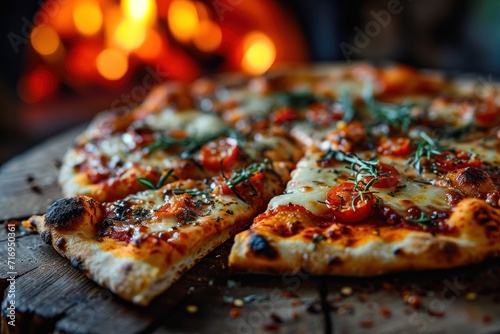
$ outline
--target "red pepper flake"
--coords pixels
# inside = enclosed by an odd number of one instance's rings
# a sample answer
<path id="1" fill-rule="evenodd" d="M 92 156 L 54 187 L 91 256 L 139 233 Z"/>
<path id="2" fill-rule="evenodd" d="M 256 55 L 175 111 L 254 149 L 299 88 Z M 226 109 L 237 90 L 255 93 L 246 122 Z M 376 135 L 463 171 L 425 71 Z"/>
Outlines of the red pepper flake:
<path id="1" fill-rule="evenodd" d="M 416 309 L 418 309 L 421 307 L 422 303 L 421 298 L 417 295 L 412 295 L 408 297 L 407 302 L 410 306 Z"/>
<path id="2" fill-rule="evenodd" d="M 391 317 L 392 313 L 390 309 L 387 307 L 381 307 L 380 312 L 381 315 L 386 318 Z"/>
<path id="3" fill-rule="evenodd" d="M 383 282 L 382 284 L 382 288 L 385 290 L 390 291 L 394 290 L 394 285 L 388 282 Z"/>
<path id="4" fill-rule="evenodd" d="M 367 298 L 367 295 L 363 293 L 362 293 L 358 296 L 358 300 L 361 302 L 366 302 Z"/>
<path id="5" fill-rule="evenodd" d="M 283 296 L 286 298 L 297 298 L 298 296 L 298 295 L 291 291 L 287 290 L 286 290 L 283 292 Z"/>
<path id="6" fill-rule="evenodd" d="M 267 331 L 278 331 L 280 329 L 280 325 L 275 323 L 274 323 L 263 324 L 262 328 Z"/>
<path id="7" fill-rule="evenodd" d="M 291 311 L 291 318 L 296 320 L 300 318 L 299 314 L 297 312 L 293 311 Z"/>
<path id="8" fill-rule="evenodd" d="M 410 297 L 412 293 L 410 292 L 412 291 L 407 290 L 403 290 L 401 294 L 404 301 L 407 302 L 409 297 Z"/>
<path id="9" fill-rule="evenodd" d="M 360 326 L 365 329 L 372 328 L 374 324 L 372 320 L 363 320 L 360 322 Z"/>
<path id="10" fill-rule="evenodd" d="M 436 310 L 428 309 L 427 312 L 430 315 L 436 317 L 443 317 L 445 313 L 446 312 Z"/>
<path id="11" fill-rule="evenodd" d="M 237 318 L 241 313 L 240 309 L 236 308 L 232 308 L 230 311 L 230 317 L 235 318 Z"/>
<path id="12" fill-rule="evenodd" d="M 334 294 L 333 301 L 337 302 L 342 300 L 343 298 L 344 297 L 340 294 L 336 294 L 335 296 Z"/>
<path id="13" fill-rule="evenodd" d="M 292 306 L 294 307 L 298 307 L 298 306 L 302 305 L 302 301 L 299 299 L 294 299 L 292 302 Z"/>
<path id="14" fill-rule="evenodd" d="M 491 323 L 492 319 L 493 318 L 489 315 L 485 315 L 483 318 L 483 322 L 487 324 Z"/>

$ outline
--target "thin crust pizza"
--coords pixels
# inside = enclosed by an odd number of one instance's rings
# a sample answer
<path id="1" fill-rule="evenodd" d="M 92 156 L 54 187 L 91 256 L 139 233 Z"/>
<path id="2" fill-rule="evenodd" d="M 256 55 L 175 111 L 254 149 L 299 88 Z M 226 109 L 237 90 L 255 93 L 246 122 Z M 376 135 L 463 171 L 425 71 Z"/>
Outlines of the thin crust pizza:
<path id="1" fill-rule="evenodd" d="M 378 67 L 362 64 L 319 65 L 275 70 L 259 77 L 231 74 L 196 81 L 191 84 L 165 83 L 155 89 L 139 107 L 124 113 L 105 113 L 97 117 L 66 154 L 60 176 L 63 193 L 68 197 L 55 202 L 44 216 L 34 216 L 24 224 L 39 230 L 43 239 L 95 281 L 126 299 L 143 305 L 166 289 L 199 259 L 237 233 L 228 264 L 234 270 L 250 272 L 297 272 L 303 268 L 314 274 L 370 276 L 399 271 L 447 268 L 477 262 L 500 254 L 500 95 L 497 85 L 445 79 L 440 73 L 428 73 L 399 65 Z"/>

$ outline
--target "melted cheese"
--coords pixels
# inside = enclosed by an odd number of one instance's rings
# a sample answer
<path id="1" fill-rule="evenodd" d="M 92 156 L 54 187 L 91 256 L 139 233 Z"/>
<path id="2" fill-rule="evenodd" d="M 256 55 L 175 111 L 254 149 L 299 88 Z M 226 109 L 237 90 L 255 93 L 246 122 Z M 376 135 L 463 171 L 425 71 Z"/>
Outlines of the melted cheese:
<path id="1" fill-rule="evenodd" d="M 323 214 L 328 212 L 328 206 L 324 204 L 328 190 L 351 177 L 351 171 L 347 168 L 347 164 L 339 163 L 332 167 L 324 168 L 318 167 L 314 167 L 319 156 L 317 154 L 304 157 L 298 164 L 298 168 L 292 172 L 292 180 L 288 183 L 285 193 L 272 199 L 269 205 L 270 210 L 282 205 L 295 204 L 300 205 L 315 214 Z M 401 176 L 398 188 L 394 187 L 385 189 L 379 188 L 371 188 L 377 198 L 383 201 L 384 205 L 391 208 L 401 215 L 406 217 L 408 208 L 412 206 L 417 206 L 425 212 L 436 209 L 445 211 L 451 209 L 446 200 L 447 189 L 427 184 L 419 183 Z"/>
<path id="2" fill-rule="evenodd" d="M 175 130 L 182 129 L 186 130 L 187 134 L 191 136 L 204 136 L 217 133 L 218 132 L 225 127 L 225 125 L 222 120 L 216 115 L 194 110 L 180 112 L 176 112 L 171 109 L 166 109 L 161 112 L 148 115 L 145 119 L 145 122 L 147 126 L 154 130 Z"/>

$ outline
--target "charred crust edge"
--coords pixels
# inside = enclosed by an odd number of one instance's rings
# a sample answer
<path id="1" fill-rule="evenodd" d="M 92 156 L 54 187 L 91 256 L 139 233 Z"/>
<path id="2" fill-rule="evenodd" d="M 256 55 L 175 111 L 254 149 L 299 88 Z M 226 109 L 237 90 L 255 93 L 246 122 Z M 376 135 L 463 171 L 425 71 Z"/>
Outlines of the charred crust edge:
<path id="1" fill-rule="evenodd" d="M 66 229 L 71 227 L 85 211 L 85 199 L 78 197 L 70 197 L 58 200 L 51 205 L 46 214 L 45 219 L 46 224 L 53 227 Z"/>
<path id="2" fill-rule="evenodd" d="M 258 234 L 253 234 L 250 238 L 248 242 L 249 249 L 256 255 L 260 256 L 261 255 L 266 257 L 270 259 L 274 259 L 278 257 L 278 254 L 275 248 L 270 244 L 266 238 Z"/>
<path id="3" fill-rule="evenodd" d="M 76 257 L 71 259 L 71 265 L 78 270 L 84 272 L 86 270 L 83 262 L 80 258 Z"/>
<path id="4" fill-rule="evenodd" d="M 45 242 L 47 244 L 51 244 L 51 235 L 50 231 L 46 230 L 45 230 L 41 232 L 40 236 L 43 242 Z"/>

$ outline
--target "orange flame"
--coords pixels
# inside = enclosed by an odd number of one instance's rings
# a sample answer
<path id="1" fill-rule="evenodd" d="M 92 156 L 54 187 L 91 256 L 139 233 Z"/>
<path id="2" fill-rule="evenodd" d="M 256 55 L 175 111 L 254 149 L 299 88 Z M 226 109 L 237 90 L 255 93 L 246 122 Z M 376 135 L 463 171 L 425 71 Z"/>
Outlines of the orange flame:
<path id="1" fill-rule="evenodd" d="M 273 64 L 276 58 L 276 49 L 272 40 L 264 33 L 258 31 L 254 31 L 249 33 L 244 37 L 243 42 L 244 55 L 241 61 L 241 65 L 244 71 L 253 75 L 258 75 L 267 71 Z"/>

